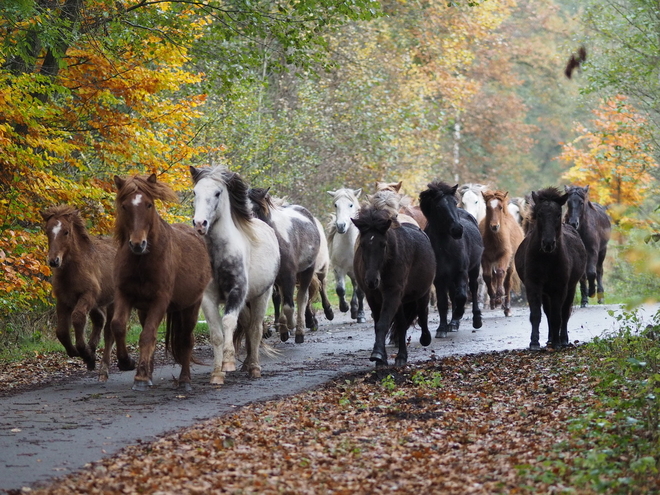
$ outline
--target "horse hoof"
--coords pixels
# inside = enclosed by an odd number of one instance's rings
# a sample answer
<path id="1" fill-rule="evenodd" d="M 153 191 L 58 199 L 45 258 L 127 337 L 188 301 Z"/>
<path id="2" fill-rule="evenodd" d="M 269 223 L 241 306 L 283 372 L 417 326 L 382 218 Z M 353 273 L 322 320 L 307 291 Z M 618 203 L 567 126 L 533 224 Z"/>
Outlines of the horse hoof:
<path id="1" fill-rule="evenodd" d="M 259 378 L 261 378 L 261 369 L 256 367 L 253 368 L 249 370 L 249 377 L 254 379 Z"/>
<path id="2" fill-rule="evenodd" d="M 438 330 L 436 333 L 435 338 L 446 338 L 447 336 L 447 332 L 443 330 Z"/>
<path id="3" fill-rule="evenodd" d="M 374 350 L 371 355 L 369 359 L 377 364 L 381 363 L 385 365 L 387 365 L 387 358 L 386 353 L 384 353 L 380 351 Z"/>
<path id="4" fill-rule="evenodd" d="M 118 359 L 118 366 L 119 370 L 124 371 L 131 371 L 135 369 L 136 367 L 135 361 L 131 358 L 130 357 L 122 360 Z"/>
<path id="5" fill-rule="evenodd" d="M 345 301 L 341 301 L 339 307 L 340 307 L 340 311 L 345 313 L 346 312 L 349 310 L 349 305 Z"/>
<path id="6" fill-rule="evenodd" d="M 430 345 L 431 341 L 432 341 L 430 332 L 423 332 L 420 338 L 420 344 L 425 347 L 429 345 Z"/>
<path id="7" fill-rule="evenodd" d="M 295 337 L 295 342 L 296 344 L 300 344 L 304 343 L 304 334 L 296 334 Z"/>
<path id="8" fill-rule="evenodd" d="M 139 380 L 135 379 L 132 388 L 132 390 L 137 391 L 146 391 L 150 389 L 153 385 L 151 381 L 152 380 Z"/>
<path id="9" fill-rule="evenodd" d="M 477 315 L 473 317 L 473 328 L 477 329 L 481 328 L 483 324 L 481 315 Z"/>
<path id="10" fill-rule="evenodd" d="M 236 367 L 235 362 L 223 362 L 222 365 L 221 370 L 224 372 L 231 372 L 236 371 Z"/>
<path id="11" fill-rule="evenodd" d="M 280 338 L 282 342 L 284 342 L 288 341 L 289 337 L 289 333 L 288 331 L 286 332 L 280 332 Z"/>
<path id="12" fill-rule="evenodd" d="M 90 361 L 86 361 L 87 367 L 88 370 L 91 371 L 95 369 L 96 365 L 96 364 L 95 360 L 88 360 Z"/>
<path id="13" fill-rule="evenodd" d="M 398 356 L 395 360 L 395 366 L 398 367 L 402 367 L 406 366 L 407 362 L 407 358 L 398 358 Z"/>
<path id="14" fill-rule="evenodd" d="M 186 382 L 179 382 L 179 384 L 178 388 L 182 388 L 187 392 L 192 392 L 193 389 L 191 383 L 188 381 L 184 381 Z"/>
<path id="15" fill-rule="evenodd" d="M 325 310 L 324 311 L 327 320 L 332 321 L 334 318 L 334 313 L 332 309 L 333 308 L 329 308 Z"/>
<path id="16" fill-rule="evenodd" d="M 263 338 L 267 339 L 271 337 L 273 334 L 273 332 L 271 328 L 269 327 L 263 330 Z"/>
<path id="17" fill-rule="evenodd" d="M 222 373 L 215 373 L 215 372 L 211 375 L 210 382 L 213 385 L 223 385 L 225 382 L 225 373 L 221 372 Z"/>
<path id="18" fill-rule="evenodd" d="M 456 320 L 452 320 L 450 323 L 449 327 L 451 332 L 458 332 L 460 325 L 460 321 Z"/>
<path id="19" fill-rule="evenodd" d="M 536 343 L 530 343 L 529 349 L 533 351 L 540 351 L 541 349 L 541 348 L 540 344 Z"/>
<path id="20" fill-rule="evenodd" d="M 580 306 L 581 308 L 585 308 L 589 305 L 585 302 L 581 302 Z"/>
<path id="21" fill-rule="evenodd" d="M 366 316 L 363 314 L 365 313 L 358 313 L 357 319 L 357 323 L 366 323 Z"/>
<path id="22" fill-rule="evenodd" d="M 504 314 L 507 318 L 508 317 L 512 316 L 512 312 L 510 308 L 505 308 L 504 310 Z"/>
<path id="23" fill-rule="evenodd" d="M 107 372 L 100 372 L 98 377 L 98 381 L 102 383 L 103 383 L 107 382 L 109 377 Z"/>

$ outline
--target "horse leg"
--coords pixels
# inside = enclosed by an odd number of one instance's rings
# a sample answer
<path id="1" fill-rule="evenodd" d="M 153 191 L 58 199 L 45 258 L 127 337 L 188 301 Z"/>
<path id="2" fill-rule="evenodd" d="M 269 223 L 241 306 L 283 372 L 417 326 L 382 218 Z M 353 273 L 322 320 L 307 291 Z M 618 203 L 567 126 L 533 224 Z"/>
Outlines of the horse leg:
<path id="1" fill-rule="evenodd" d="M 604 304 L 604 298 L 603 275 L 603 265 L 606 252 L 602 251 L 599 252 L 597 264 L 596 269 L 597 291 L 597 300 L 598 304 Z"/>
<path id="2" fill-rule="evenodd" d="M 560 337 L 562 322 L 562 316 L 564 300 L 566 296 L 566 290 L 561 294 L 554 294 L 549 297 L 550 301 L 550 309 L 548 313 L 548 324 L 550 331 L 550 335 L 553 349 L 558 349 L 563 346 Z"/>
<path id="3" fill-rule="evenodd" d="M 457 332 L 460 326 L 460 322 L 464 314 L 465 306 L 467 299 L 467 289 L 466 285 L 465 274 L 463 273 L 459 278 L 458 283 L 454 285 L 452 292 L 453 292 L 452 299 L 452 318 L 449 327 L 451 332 Z"/>
<path id="4" fill-rule="evenodd" d="M 408 326 L 408 322 L 405 313 L 403 305 L 401 305 L 396 313 L 394 317 L 394 328 L 397 335 L 398 345 L 398 351 L 395 360 L 395 366 L 400 367 L 406 365 L 408 356 L 407 349 L 406 335 Z"/>
<path id="5" fill-rule="evenodd" d="M 481 311 L 479 307 L 479 299 L 478 295 L 479 287 L 479 269 L 475 268 L 468 272 L 468 282 L 469 288 L 472 298 L 473 328 L 478 329 L 482 327 L 482 315 Z"/>
<path id="6" fill-rule="evenodd" d="M 585 274 L 581 277 L 580 282 L 581 304 L 581 308 L 587 307 L 588 303 L 587 277 L 585 272 Z"/>
<path id="7" fill-rule="evenodd" d="M 138 391 L 143 391 L 147 390 L 152 386 L 153 358 L 156 346 L 158 326 L 159 326 L 166 314 L 168 302 L 164 297 L 155 301 L 153 305 L 147 313 L 139 339 L 139 356 L 137 365 L 137 369 L 132 389 Z"/>
<path id="8" fill-rule="evenodd" d="M 70 333 L 71 321 L 71 311 L 62 304 L 58 302 L 56 307 L 57 319 L 56 335 L 61 344 L 63 345 L 69 357 L 78 357 L 79 355 L 77 349 L 73 346 Z"/>
<path id="9" fill-rule="evenodd" d="M 96 352 L 106 320 L 106 311 L 98 307 L 93 307 L 90 311 L 89 315 L 92 323 L 92 331 L 89 340 L 88 345 L 90 356 L 90 362 L 87 363 L 90 370 L 94 369 L 96 364 Z"/>
<path id="10" fill-rule="evenodd" d="M 399 305 L 400 298 L 391 298 L 393 299 L 383 301 L 379 303 L 369 299 L 369 305 L 372 309 L 374 316 L 375 341 L 373 349 L 369 359 L 375 362 L 377 367 L 387 366 L 386 338 L 389 331 L 395 314 Z"/>
<path id="11" fill-rule="evenodd" d="M 493 271 L 490 264 L 482 264 L 483 269 L 482 274 L 483 279 L 486 289 L 490 304 L 490 309 L 493 310 L 496 308 L 495 293 L 493 289 Z"/>
<path id="12" fill-rule="evenodd" d="M 568 333 L 568 322 L 570 318 L 572 311 L 573 305 L 573 301 L 575 296 L 576 288 L 575 286 L 571 287 L 568 287 L 567 293 L 562 305 L 561 312 L 561 328 L 559 337 L 560 339 L 560 344 L 563 346 L 569 346 Z"/>
<path id="13" fill-rule="evenodd" d="M 272 327 L 264 327 L 263 334 L 263 338 L 270 338 L 273 332 L 273 328 L 278 332 L 279 325 L 282 302 L 281 294 L 278 287 L 275 285 L 272 291 L 272 300 L 274 311 L 274 326 Z"/>
<path id="14" fill-rule="evenodd" d="M 304 342 L 304 330 L 305 326 L 304 321 L 304 312 L 307 305 L 309 294 L 309 288 L 314 275 L 315 267 L 312 266 L 299 274 L 299 284 L 296 303 L 298 305 L 297 310 L 297 314 L 295 336 L 295 343 L 299 344 Z"/>
<path id="15" fill-rule="evenodd" d="M 528 287 L 527 292 L 530 311 L 530 322 L 532 326 L 530 341 L 530 350 L 539 351 L 541 348 L 539 340 L 540 340 L 539 329 L 542 316 L 542 310 L 541 287 Z"/>
<path id="16" fill-rule="evenodd" d="M 429 293 L 418 300 L 416 309 L 417 313 L 417 321 L 420 326 L 421 330 L 420 344 L 425 347 L 431 344 L 432 339 L 431 334 L 428 327 L 428 318 L 430 299 L 430 290 Z"/>
<path id="17" fill-rule="evenodd" d="M 130 356 L 126 344 L 126 328 L 132 307 L 129 304 L 120 293 L 115 293 L 114 314 L 111 323 L 111 329 L 117 349 L 117 358 L 118 368 L 122 371 L 127 371 L 134 370 L 136 365 L 134 360 Z"/>
<path id="18" fill-rule="evenodd" d="M 508 274 L 504 267 L 497 266 L 494 271 L 493 282 L 495 293 L 494 298 L 494 302 L 495 306 L 502 306 L 505 310 L 505 316 L 506 314 L 506 310 L 505 303 L 502 299 L 506 297 L 505 280 Z M 491 299 L 491 307 L 493 304 L 492 297 Z"/>
<path id="19" fill-rule="evenodd" d="M 588 282 L 588 297 L 594 297 L 596 294 L 596 287 L 597 269 L 596 265 L 597 257 L 597 252 L 592 256 L 588 256 L 588 261 L 586 269 L 586 275 Z"/>
<path id="20" fill-rule="evenodd" d="M 503 285 L 503 297 L 504 295 L 503 304 L 504 314 L 508 317 L 512 315 L 511 306 L 511 289 L 513 280 L 514 270 L 512 263 L 507 270 L 504 276 Z"/>
<path id="21" fill-rule="evenodd" d="M 79 298 L 71 314 L 71 320 L 75 335 L 75 346 L 78 354 L 86 364 L 89 370 L 95 369 L 95 356 L 90 347 L 85 341 L 85 329 L 88 315 L 95 304 L 94 298 L 88 293 Z"/>
<path id="22" fill-rule="evenodd" d="M 447 337 L 448 327 L 447 321 L 448 305 L 447 289 L 444 285 L 445 281 L 441 281 L 436 278 L 435 287 L 436 287 L 437 303 L 438 312 L 440 320 L 438 328 L 437 327 L 435 338 L 443 338 Z"/>
<path id="23" fill-rule="evenodd" d="M 210 384 L 220 385 L 224 384 L 226 374 L 222 369 L 222 365 L 224 357 L 223 351 L 224 347 L 224 334 L 219 309 L 219 296 L 214 288 L 209 285 L 206 290 L 202 299 L 201 306 L 203 312 L 209 328 L 210 342 L 213 348 L 214 362 L 213 368 L 210 379 Z"/>
<path id="24" fill-rule="evenodd" d="M 114 336 L 111 329 L 111 322 L 113 318 L 114 310 L 114 305 L 110 304 L 106 310 L 106 318 L 103 330 L 104 342 L 104 350 L 99 373 L 99 382 L 106 382 L 109 377 L 109 372 L 111 353 L 114 342 Z"/>
<path id="25" fill-rule="evenodd" d="M 326 273 L 317 274 L 319 282 L 319 289 L 322 305 L 326 319 L 330 321 L 334 320 L 334 313 L 330 302 L 327 295 L 326 286 Z"/>
<path id="26" fill-rule="evenodd" d="M 345 276 L 343 272 L 339 272 L 336 268 L 334 271 L 336 283 L 335 290 L 339 300 L 339 307 L 341 312 L 346 312 L 350 309 L 345 299 L 346 292 L 345 283 Z M 352 308 L 353 307 L 351 302 L 351 318 L 355 319 Z M 352 286 L 355 287 L 355 285 Z"/>
<path id="27" fill-rule="evenodd" d="M 228 293 L 226 302 L 224 315 L 221 321 L 224 338 L 222 362 L 222 371 L 236 371 L 236 352 L 234 342 L 234 333 L 237 328 L 239 315 L 245 306 L 247 293 L 247 287 L 241 286 L 235 286 Z"/>
<path id="28" fill-rule="evenodd" d="M 363 291 L 356 282 L 353 286 L 354 290 L 354 294 L 357 298 L 358 303 L 357 310 L 357 317 L 356 319 L 357 323 L 366 323 L 366 316 L 364 308 L 364 301 L 365 295 Z"/>
<path id="29" fill-rule="evenodd" d="M 279 287 L 281 295 L 283 299 L 282 313 L 278 325 L 281 341 L 284 342 L 288 340 L 289 336 L 289 331 L 295 327 L 294 314 L 294 296 L 296 285 L 295 274 L 287 274 L 286 278 Z"/>
<path id="30" fill-rule="evenodd" d="M 242 368 L 248 372 L 250 378 L 261 378 L 261 369 L 259 357 L 260 346 L 261 344 L 260 329 L 267 310 L 268 302 L 268 293 L 250 301 L 250 322 L 247 328 L 246 343 L 247 355 Z"/>
<path id="31" fill-rule="evenodd" d="M 190 364 L 192 359 L 192 352 L 194 345 L 194 329 L 197 323 L 198 315 L 201 301 L 190 307 L 177 312 L 168 313 L 168 318 L 171 318 L 171 332 L 170 341 L 172 346 L 177 345 L 177 350 L 175 355 L 178 356 L 177 361 L 181 366 L 181 369 L 178 381 L 178 387 L 183 389 L 187 392 L 192 391 L 192 380 Z"/>

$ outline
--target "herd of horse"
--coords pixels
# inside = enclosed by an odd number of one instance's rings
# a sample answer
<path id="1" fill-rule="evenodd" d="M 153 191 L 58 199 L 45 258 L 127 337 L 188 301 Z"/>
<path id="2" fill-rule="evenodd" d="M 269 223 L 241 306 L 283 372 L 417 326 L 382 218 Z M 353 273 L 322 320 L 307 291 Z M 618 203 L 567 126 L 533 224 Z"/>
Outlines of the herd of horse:
<path id="1" fill-rule="evenodd" d="M 305 330 L 319 327 L 311 303 L 319 295 L 327 320 L 335 317 L 326 292 L 329 270 L 333 269 L 340 310 L 358 322 L 365 322 L 365 298 L 374 322 L 375 340 L 370 359 L 379 367 L 388 365 L 387 338 L 398 346 L 394 365 L 407 364 L 407 330 L 416 322 L 422 330 L 420 344 L 427 347 L 432 341 L 428 323 L 429 306 L 436 303 L 440 319 L 436 339 L 458 330 L 466 305 L 471 300 L 473 328 L 483 326 L 480 303 L 484 298 L 479 286 L 485 286 L 491 310 L 501 306 L 506 316 L 511 315 L 511 293 L 524 287 L 532 326 L 530 349 L 540 350 L 539 327 L 543 310 L 548 320 L 548 346 L 559 348 L 568 345 L 567 326 L 579 281 L 583 307 L 594 295 L 603 303 L 603 265 L 611 228 L 605 209 L 589 200 L 589 187 L 566 186 L 564 193 L 553 187 L 533 192 L 525 198 L 508 198 L 508 193 L 473 184 L 451 186 L 441 181 L 430 182 L 417 201 L 401 193 L 401 183 L 378 183 L 375 192 L 361 200 L 362 189 L 343 188 L 327 192 L 334 198 L 332 220 L 327 229 L 305 208 L 271 196 L 269 189 L 253 188 L 239 175 L 222 166 L 190 168 L 194 198 L 192 225 L 168 223 L 159 215 L 154 201 L 177 202 L 177 194 L 155 175 L 113 179 L 117 188 L 114 238 L 90 236 L 77 209 L 63 204 L 43 211 L 57 315 L 56 335 L 70 357 L 79 356 L 91 371 L 96 365 L 96 350 L 103 330 L 105 345 L 99 375 L 101 382 L 108 379 L 112 346 L 116 345 L 119 370 L 136 370 L 133 390 L 151 388 L 158 327 L 165 320 L 165 346 L 181 368 L 178 385 L 190 390 L 193 333 L 201 308 L 207 320 L 214 357 L 211 384 L 224 384 L 226 373 L 236 370 L 236 349 L 244 343 L 246 355 L 241 368 L 254 378 L 261 377 L 260 351 L 270 352 L 263 339 L 272 333 L 263 323 L 271 299 L 275 314 L 274 327 L 283 342 L 294 332 L 296 344 L 304 343 Z M 134 308 L 141 326 L 137 363 L 129 354 L 126 343 L 127 324 Z M 88 342 L 84 337 L 88 315 L 93 327 Z M 348 303 L 345 277 L 350 279 L 353 292 Z M 69 333 L 74 328 L 75 346 Z"/>

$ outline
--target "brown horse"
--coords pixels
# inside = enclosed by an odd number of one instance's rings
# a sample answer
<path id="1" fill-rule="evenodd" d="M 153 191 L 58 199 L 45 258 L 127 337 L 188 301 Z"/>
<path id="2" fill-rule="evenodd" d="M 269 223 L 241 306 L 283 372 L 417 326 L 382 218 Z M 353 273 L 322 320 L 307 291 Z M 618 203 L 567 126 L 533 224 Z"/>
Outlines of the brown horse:
<path id="1" fill-rule="evenodd" d="M 95 368 L 96 360 L 95 355 L 101 332 L 104 328 L 105 346 L 99 380 L 107 381 L 113 337 L 109 327 L 113 314 L 114 283 L 113 278 L 113 264 L 116 250 L 111 238 L 89 236 L 78 210 L 70 206 L 62 205 L 53 207 L 41 212 L 49 245 L 48 262 L 53 274 L 52 280 L 53 292 L 56 299 L 57 326 L 56 335 L 70 357 L 80 356 L 91 371 Z M 84 332 L 88 314 L 93 325 L 89 343 L 85 342 Z M 75 334 L 75 348 L 71 342 L 70 326 L 73 326 Z"/>
<path id="2" fill-rule="evenodd" d="M 484 245 L 482 260 L 483 277 L 490 297 L 490 308 L 494 309 L 501 304 L 504 310 L 505 316 L 511 316 L 510 293 L 516 277 L 513 257 L 524 236 L 522 229 L 516 220 L 508 210 L 508 192 L 496 191 L 481 191 L 486 203 L 486 217 L 480 222 L 479 226 Z"/>
<path id="3" fill-rule="evenodd" d="M 158 181 L 153 173 L 150 177 L 135 176 L 127 179 L 114 176 L 117 189 L 115 235 L 118 245 L 115 263 L 115 313 L 112 322 L 112 330 L 117 342 L 118 363 L 121 370 L 135 369 L 135 364 L 128 354 L 125 342 L 126 327 L 132 307 L 137 309 L 142 329 L 139 341 L 139 357 L 133 390 L 145 390 L 152 386 L 153 360 L 159 325 L 167 313 L 165 344 L 181 367 L 179 385 L 191 390 L 190 364 L 194 339 L 193 335 L 204 291 L 211 279 L 211 265 L 204 242 L 192 227 L 182 224 L 169 224 L 159 216 L 154 204 L 154 200 L 178 201 L 176 194 L 165 184 Z"/>
<path id="4" fill-rule="evenodd" d="M 402 181 L 390 183 L 381 182 L 377 182 L 376 187 L 377 192 L 380 191 L 391 191 L 395 193 L 399 196 L 399 213 L 411 217 L 414 221 L 422 230 L 426 228 L 427 220 L 419 206 L 413 204 L 413 200 L 409 196 L 401 194 Z"/>

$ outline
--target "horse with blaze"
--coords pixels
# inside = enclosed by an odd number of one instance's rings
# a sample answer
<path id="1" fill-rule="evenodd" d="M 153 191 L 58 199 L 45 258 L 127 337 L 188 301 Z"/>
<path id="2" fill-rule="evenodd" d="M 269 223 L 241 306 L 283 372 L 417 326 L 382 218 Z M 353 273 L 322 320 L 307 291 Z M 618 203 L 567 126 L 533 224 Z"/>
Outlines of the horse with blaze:
<path id="1" fill-rule="evenodd" d="M 446 337 L 448 331 L 458 331 L 467 299 L 468 287 L 472 297 L 473 328 L 482 328 L 482 317 L 478 302 L 478 284 L 483 248 L 483 243 L 477 222 L 471 214 L 457 207 L 456 193 L 458 185 L 453 187 L 441 181 L 436 181 L 429 184 L 427 189 L 420 194 L 420 206 L 428 222 L 425 231 L 432 243 L 436 261 L 435 284 L 440 322 L 436 334 L 436 338 Z M 451 321 L 447 325 L 448 295 L 452 305 Z"/>
<path id="2" fill-rule="evenodd" d="M 581 306 L 586 308 L 589 298 L 597 295 L 599 304 L 604 302 L 604 289 L 602 281 L 603 275 L 603 265 L 607 251 L 607 247 L 611 234 L 611 222 L 604 208 L 600 205 L 589 200 L 589 185 L 585 187 L 573 186 L 565 186 L 565 191 L 569 197 L 566 202 L 567 210 L 564 221 L 577 230 L 584 244 L 587 254 L 587 264 L 584 276 L 580 279 L 581 299 Z"/>
<path id="3" fill-rule="evenodd" d="M 407 362 L 407 347 L 406 336 L 407 330 L 417 318 L 422 331 L 420 342 L 424 347 L 431 343 L 431 335 L 428 329 L 428 309 L 436 262 L 433 249 L 427 235 L 417 227 L 410 224 L 399 224 L 391 219 L 388 212 L 367 207 L 362 208 L 357 218 L 352 220 L 360 233 L 354 260 L 354 267 L 358 284 L 364 292 L 373 315 L 375 330 L 375 343 L 369 359 L 375 362 L 377 367 L 386 366 L 388 362 L 385 344 L 388 333 L 393 324 L 399 351 L 395 360 L 395 366 L 404 366 Z"/>
<path id="4" fill-rule="evenodd" d="M 547 188 L 532 194 L 533 202 L 531 230 L 520 245 L 515 255 L 515 264 L 524 284 L 530 309 L 530 321 L 532 326 L 530 350 L 540 350 L 539 329 L 543 309 L 547 317 L 549 334 L 548 344 L 555 348 L 569 345 L 567 327 L 571 312 L 577 284 L 584 272 L 588 255 L 577 231 L 571 226 L 562 222 L 562 207 L 568 199 L 567 193 L 563 195 L 555 188 Z"/>
<path id="5" fill-rule="evenodd" d="M 483 191 L 482 195 L 486 204 L 486 217 L 480 222 L 479 227 L 482 236 L 484 248 L 482 259 L 483 278 L 487 288 L 490 301 L 490 308 L 494 309 L 501 304 L 506 317 L 511 315 L 511 307 L 510 303 L 511 291 L 516 276 L 513 257 L 524 236 L 522 229 L 516 220 L 508 210 L 508 193 L 500 191 Z"/>
<path id="6" fill-rule="evenodd" d="M 110 326 L 113 315 L 114 286 L 113 273 L 114 260 L 116 249 L 111 237 L 94 237 L 89 234 L 78 210 L 68 205 L 62 205 L 49 208 L 41 213 L 45 225 L 44 229 L 48 239 L 48 262 L 53 274 L 51 281 L 56 302 L 57 324 L 56 335 L 70 357 L 80 356 L 90 371 L 96 368 L 96 350 L 103 329 L 105 346 L 99 378 L 100 381 L 107 381 L 112 346 L 114 341 Z M 85 328 L 88 315 L 92 323 L 92 330 L 89 341 L 85 342 Z M 71 342 L 70 327 L 73 326 L 75 337 L 75 347 Z"/>
<path id="7" fill-rule="evenodd" d="M 135 307 L 142 329 L 139 340 L 139 357 L 133 390 L 145 390 L 151 387 L 158 327 L 166 315 L 166 347 L 181 366 L 178 384 L 187 390 L 191 390 L 191 362 L 195 328 L 204 291 L 211 278 L 210 261 L 202 239 L 189 225 L 168 223 L 158 215 L 155 200 L 178 202 L 177 194 L 166 184 L 158 181 L 154 173 L 147 177 L 137 176 L 126 179 L 115 176 L 114 180 L 117 188 L 115 234 L 118 246 L 115 262 L 115 311 L 112 323 L 112 330 L 117 343 L 118 364 L 121 370 L 135 369 L 136 365 L 128 353 L 125 342 L 126 328 L 131 311 Z"/>

